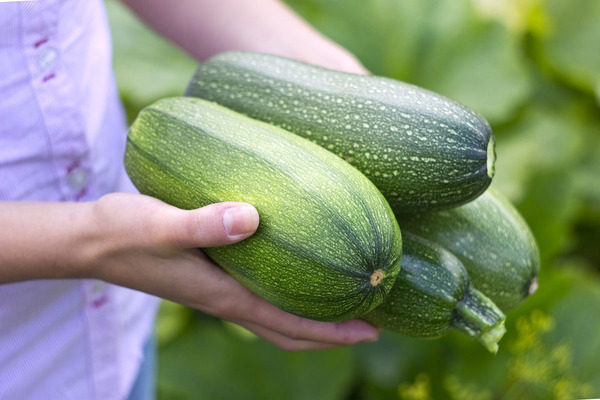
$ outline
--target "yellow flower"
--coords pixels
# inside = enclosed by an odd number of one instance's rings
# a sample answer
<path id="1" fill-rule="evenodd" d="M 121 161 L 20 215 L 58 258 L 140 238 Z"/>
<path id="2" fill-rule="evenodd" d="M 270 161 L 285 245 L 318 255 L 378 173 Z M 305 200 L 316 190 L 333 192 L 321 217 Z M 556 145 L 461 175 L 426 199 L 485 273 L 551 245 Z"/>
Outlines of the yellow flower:
<path id="1" fill-rule="evenodd" d="M 414 383 L 404 383 L 399 386 L 398 391 L 400 399 L 405 400 L 432 400 L 430 382 L 430 378 L 427 374 L 421 373 L 416 378 Z"/>

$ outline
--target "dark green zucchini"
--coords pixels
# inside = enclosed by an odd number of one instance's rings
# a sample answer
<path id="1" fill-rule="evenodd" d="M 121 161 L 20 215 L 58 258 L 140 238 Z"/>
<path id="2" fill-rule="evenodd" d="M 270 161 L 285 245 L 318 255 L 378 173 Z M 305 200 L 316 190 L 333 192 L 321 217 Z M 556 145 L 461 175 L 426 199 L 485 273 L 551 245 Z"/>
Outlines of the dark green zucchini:
<path id="1" fill-rule="evenodd" d="M 247 52 L 232 52 L 218 55 L 199 66 L 187 89 L 186 94 L 210 100 L 252 117 L 278 126 L 309 139 L 343 158 L 365 174 L 380 190 L 396 212 L 409 213 L 419 210 L 449 208 L 468 202 L 483 193 L 490 183 L 494 172 L 494 138 L 489 125 L 480 115 L 461 105 L 444 97 L 418 87 L 383 77 L 354 74 L 330 70 L 273 55 Z"/>
<path id="2" fill-rule="evenodd" d="M 410 232 L 435 242 L 456 255 L 466 268 L 474 285 L 496 303 L 502 310 L 507 311 L 516 307 L 537 289 L 537 279 L 540 267 L 539 251 L 529 227 L 511 203 L 498 191 L 490 188 L 482 196 L 463 206 L 448 210 L 416 213 L 412 215 L 403 215 L 401 219 L 402 232 Z"/>
<path id="3" fill-rule="evenodd" d="M 403 233 L 403 251 L 401 271 L 391 291 L 382 304 L 361 318 L 375 326 L 410 336 L 422 338 L 435 338 L 444 335 L 452 328 L 480 341 L 490 352 L 497 352 L 498 342 L 505 332 L 504 323 L 505 317 L 501 310 L 489 299 L 470 284 L 469 277 L 462 263 L 452 254 L 434 243 L 409 233 Z"/>
<path id="4" fill-rule="evenodd" d="M 318 320 L 344 320 L 358 317 L 378 305 L 391 288 L 400 268 L 401 252 L 401 234 L 393 213 L 382 195 L 364 175 L 335 155 L 305 139 L 268 124 L 254 120 L 213 103 L 189 97 L 162 99 L 141 112 L 129 131 L 125 159 L 126 171 L 140 191 L 181 208 L 191 209 L 222 201 L 240 201 L 254 204 L 260 215 L 260 224 L 256 233 L 244 241 L 232 245 L 204 249 L 206 254 L 233 276 L 259 295 L 281 308 L 297 315 Z"/>

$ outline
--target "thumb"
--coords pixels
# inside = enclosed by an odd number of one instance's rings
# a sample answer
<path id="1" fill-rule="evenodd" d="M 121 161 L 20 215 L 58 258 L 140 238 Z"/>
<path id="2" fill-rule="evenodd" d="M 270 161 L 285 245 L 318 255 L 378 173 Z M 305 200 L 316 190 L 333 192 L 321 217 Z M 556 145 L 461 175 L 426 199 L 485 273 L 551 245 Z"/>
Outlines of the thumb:
<path id="1" fill-rule="evenodd" d="M 175 234 L 173 235 L 174 245 L 181 248 L 204 247 L 210 247 L 221 246 L 238 242 L 254 234 L 259 224 L 259 216 L 255 207 L 247 203 L 233 202 L 225 202 L 212 204 L 195 210 L 180 211 L 179 217 L 172 220 L 175 225 Z"/>

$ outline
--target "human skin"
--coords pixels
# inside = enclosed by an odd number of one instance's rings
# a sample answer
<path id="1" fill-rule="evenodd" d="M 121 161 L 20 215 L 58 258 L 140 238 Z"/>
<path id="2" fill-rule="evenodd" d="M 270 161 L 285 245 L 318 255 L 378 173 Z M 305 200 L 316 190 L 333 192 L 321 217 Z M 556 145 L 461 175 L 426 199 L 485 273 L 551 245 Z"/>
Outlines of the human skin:
<path id="1" fill-rule="evenodd" d="M 150 26 L 177 45 L 193 57 L 201 61 L 223 51 L 234 50 L 257 51 L 276 54 L 333 69 L 354 73 L 364 73 L 368 72 L 352 54 L 317 31 L 279 0 L 180 0 L 176 2 L 164 0 L 121 0 Z"/>
<path id="2" fill-rule="evenodd" d="M 137 194 L 113 193 L 91 202 L 0 202 L 0 218 L 3 228 L 0 232 L 0 284 L 35 279 L 93 278 L 152 294 L 239 324 L 286 350 L 306 350 L 345 345 L 377 339 L 378 331 L 362 321 L 349 321 L 338 323 L 319 322 L 298 317 L 283 311 L 267 302 L 247 289 L 209 260 L 198 248 L 226 245 L 248 238 L 257 228 L 260 216 L 250 204 L 229 202 L 213 204 L 196 210 L 181 210 L 150 197 Z"/>
<path id="3" fill-rule="evenodd" d="M 93 278 L 152 294 L 239 324 L 281 348 L 290 351 L 307 350 L 349 345 L 359 342 L 378 340 L 379 330 L 360 320 L 337 322 L 320 322 L 298 317 L 279 309 L 250 291 L 209 260 L 199 248 L 225 245 L 243 240 L 253 234 L 259 224 L 259 216 L 253 206 L 243 203 L 220 203 L 194 210 L 181 210 L 145 195 L 113 193 L 91 202 L 0 202 L 0 284 L 37 279 Z M 351 54 L 316 31 L 284 5 L 274 0 L 179 0 L 174 2 L 163 0 L 126 0 L 126 4 L 151 26 L 200 61 L 220 52 L 230 50 L 248 50 L 274 53 L 335 69 L 358 73 L 367 72 Z"/>

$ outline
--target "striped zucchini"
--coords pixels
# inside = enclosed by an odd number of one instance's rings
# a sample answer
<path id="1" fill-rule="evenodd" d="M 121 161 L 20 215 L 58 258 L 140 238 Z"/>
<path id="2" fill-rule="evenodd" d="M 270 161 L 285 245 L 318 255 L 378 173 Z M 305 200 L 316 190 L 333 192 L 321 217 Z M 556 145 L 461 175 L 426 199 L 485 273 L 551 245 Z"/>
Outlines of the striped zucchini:
<path id="1" fill-rule="evenodd" d="M 237 111 L 278 126 L 309 139 L 343 158 L 365 174 L 382 192 L 394 210 L 406 213 L 424 209 L 440 209 L 460 205 L 477 197 L 489 186 L 493 175 L 495 156 L 493 135 L 489 125 L 481 116 L 451 100 L 426 90 L 388 78 L 354 74 L 330 70 L 273 55 L 247 52 L 232 52 L 218 55 L 198 67 L 185 94 L 211 100 Z"/>
<path id="2" fill-rule="evenodd" d="M 422 338 L 434 338 L 442 336 L 451 329 L 455 329 L 479 341 L 491 352 L 495 353 L 498 348 L 498 343 L 505 331 L 504 323 L 505 317 L 501 310 L 489 299 L 470 284 L 468 275 L 462 263 L 453 255 L 436 244 L 412 234 L 403 233 L 403 251 L 401 271 L 390 293 L 383 303 L 361 318 L 376 326 L 410 336 Z"/>
<path id="3" fill-rule="evenodd" d="M 482 195 L 470 203 L 454 209 L 430 212 L 423 212 L 403 217 L 401 221 L 403 232 L 410 232 L 435 242 L 455 254 L 465 266 L 474 285 L 496 303 L 502 310 L 507 311 L 516 307 L 537 289 L 537 278 L 540 267 L 539 251 L 529 227 L 511 203 L 498 191 L 490 188 Z"/>
<path id="4" fill-rule="evenodd" d="M 209 257 L 250 289 L 282 309 L 303 317 L 331 321 L 358 317 L 378 305 L 391 288 L 400 268 L 402 248 L 400 230 L 392 212 L 382 195 L 367 178 L 340 158 L 307 140 L 276 127 L 247 117 L 207 101 L 188 97 L 162 99 L 141 112 L 129 131 L 125 159 L 126 171 L 140 191 L 181 208 L 191 209 L 222 201 L 241 201 L 254 204 L 261 218 L 257 232 L 250 238 L 232 245 L 203 249 Z"/>

